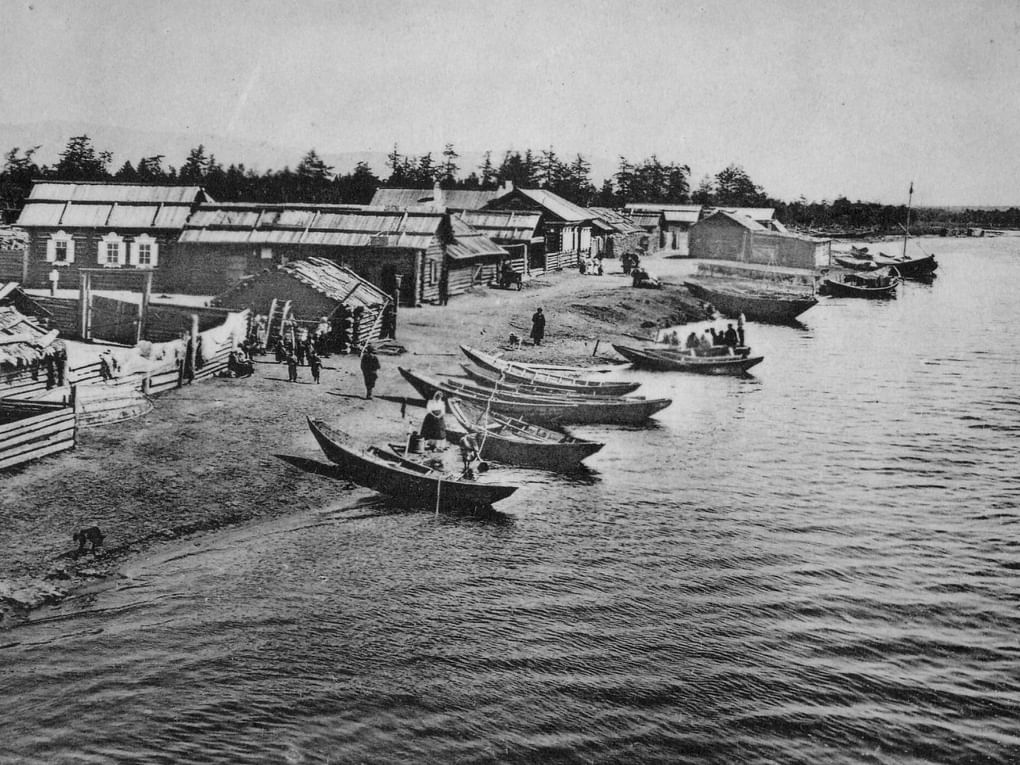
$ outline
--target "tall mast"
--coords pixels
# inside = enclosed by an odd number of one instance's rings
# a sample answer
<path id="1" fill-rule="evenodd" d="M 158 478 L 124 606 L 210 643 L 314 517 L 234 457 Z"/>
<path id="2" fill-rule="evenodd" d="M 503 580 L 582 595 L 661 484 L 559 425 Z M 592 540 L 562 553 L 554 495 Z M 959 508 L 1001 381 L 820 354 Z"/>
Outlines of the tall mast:
<path id="1" fill-rule="evenodd" d="M 907 256 L 907 245 L 909 236 L 910 214 L 913 190 L 913 184 L 911 180 L 908 195 L 908 201 L 906 217 L 906 226 L 904 230 L 903 255 L 905 260 Z"/>

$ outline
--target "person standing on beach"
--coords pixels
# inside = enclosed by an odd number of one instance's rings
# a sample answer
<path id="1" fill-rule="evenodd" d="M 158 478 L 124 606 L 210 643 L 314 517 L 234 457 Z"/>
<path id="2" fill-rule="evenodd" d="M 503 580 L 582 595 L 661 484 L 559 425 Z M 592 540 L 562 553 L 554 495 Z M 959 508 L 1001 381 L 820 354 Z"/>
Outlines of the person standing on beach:
<path id="1" fill-rule="evenodd" d="M 532 317 L 532 324 L 531 337 L 536 345 L 540 345 L 545 333 L 546 320 L 542 309 L 540 306 Z"/>
<path id="2" fill-rule="evenodd" d="M 308 358 L 308 363 L 314 383 L 319 385 L 320 381 L 320 372 L 322 365 L 321 359 L 314 351 L 310 351 Z"/>
<path id="3" fill-rule="evenodd" d="M 372 399 L 372 393 L 376 383 L 380 367 L 380 363 L 373 346 L 369 343 L 366 347 L 361 359 L 361 369 L 364 379 L 366 390 L 366 399 Z"/>
<path id="4" fill-rule="evenodd" d="M 297 356 L 292 352 L 288 354 L 286 359 L 288 371 L 289 381 L 293 383 L 298 382 L 298 378 L 297 374 L 298 368 Z"/>

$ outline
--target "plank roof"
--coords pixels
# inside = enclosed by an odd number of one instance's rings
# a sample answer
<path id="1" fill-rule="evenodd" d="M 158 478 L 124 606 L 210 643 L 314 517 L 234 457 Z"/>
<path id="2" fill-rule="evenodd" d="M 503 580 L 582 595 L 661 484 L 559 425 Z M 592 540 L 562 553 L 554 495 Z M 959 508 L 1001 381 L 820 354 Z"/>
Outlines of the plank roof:
<path id="1" fill-rule="evenodd" d="M 501 209 L 501 204 L 506 203 L 515 196 L 519 195 L 549 212 L 556 218 L 568 223 L 578 223 L 592 220 L 594 216 L 592 212 L 569 201 L 550 191 L 543 189 L 534 189 L 516 188 L 497 197 L 490 202 L 488 208 L 496 210 Z"/>
<path id="2" fill-rule="evenodd" d="M 473 190 L 457 189 L 440 191 L 441 200 L 437 200 L 435 189 L 380 188 L 376 190 L 371 202 L 371 206 L 381 206 L 402 209 L 420 206 L 432 206 L 446 209 L 479 210 L 502 193 L 497 190 Z"/>
<path id="3" fill-rule="evenodd" d="M 200 186 L 162 186 L 138 184 L 88 183 L 45 181 L 34 184 L 18 220 L 18 225 L 29 228 L 44 227 L 131 229 L 156 229 L 177 230 L 181 229 L 195 205 L 207 198 Z"/>
<path id="4" fill-rule="evenodd" d="M 506 250 L 494 242 L 482 232 L 474 228 L 456 216 L 451 219 L 452 241 L 448 243 L 446 250 L 448 256 L 455 260 L 463 260 L 480 257 L 501 256 L 509 255 Z"/>
<path id="5" fill-rule="evenodd" d="M 47 332 L 34 319 L 23 314 L 11 305 L 0 305 L 0 367 L 24 367 L 42 358 L 44 349 L 56 336 L 56 331 Z"/>
<path id="6" fill-rule="evenodd" d="M 595 223 L 600 221 L 611 230 L 615 231 L 622 234 L 629 234 L 644 233 L 644 229 L 634 223 L 631 219 L 619 212 L 610 208 L 598 207 L 590 207 L 589 209 L 595 216 Z"/>
<path id="7" fill-rule="evenodd" d="M 538 230 L 541 219 L 541 211 L 501 210 L 465 210 L 456 214 L 458 218 L 496 242 L 533 242 L 542 238 Z"/>
<path id="8" fill-rule="evenodd" d="M 350 269 L 325 259 L 313 257 L 289 262 L 273 270 L 246 277 L 213 300 L 214 305 L 231 304 L 233 298 L 242 297 L 261 280 L 278 278 L 282 275 L 294 279 L 327 298 L 337 305 L 345 304 L 353 308 L 360 306 L 372 308 L 385 305 L 389 299 L 383 291 Z"/>
<path id="9" fill-rule="evenodd" d="M 423 209 L 393 210 L 377 206 L 214 203 L 202 205 L 193 213 L 180 236 L 180 242 L 197 243 L 269 245 L 278 244 L 365 247 L 382 247 L 419 250 L 427 249 L 441 230 L 445 217 L 443 212 Z"/>

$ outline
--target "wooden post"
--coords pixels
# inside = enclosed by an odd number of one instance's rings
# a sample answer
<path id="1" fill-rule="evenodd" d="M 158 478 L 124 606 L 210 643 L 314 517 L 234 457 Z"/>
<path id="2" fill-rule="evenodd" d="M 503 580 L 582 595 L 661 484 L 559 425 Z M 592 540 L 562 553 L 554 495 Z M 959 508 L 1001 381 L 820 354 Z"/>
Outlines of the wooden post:
<path id="1" fill-rule="evenodd" d="M 88 271 L 82 269 L 79 273 L 79 299 L 80 303 L 79 310 L 79 333 L 83 340 L 88 341 L 90 334 L 89 320 L 90 308 L 90 284 L 91 276 Z"/>
<path id="2" fill-rule="evenodd" d="M 22 274 L 21 283 L 22 287 L 28 287 L 28 275 L 29 253 L 32 243 L 30 239 L 30 241 L 23 251 L 22 260 Z"/>
<path id="3" fill-rule="evenodd" d="M 136 338 L 136 343 L 140 342 L 143 338 L 146 327 L 150 301 L 153 277 L 153 272 L 149 271 L 145 273 L 142 296 L 139 311 Z"/>

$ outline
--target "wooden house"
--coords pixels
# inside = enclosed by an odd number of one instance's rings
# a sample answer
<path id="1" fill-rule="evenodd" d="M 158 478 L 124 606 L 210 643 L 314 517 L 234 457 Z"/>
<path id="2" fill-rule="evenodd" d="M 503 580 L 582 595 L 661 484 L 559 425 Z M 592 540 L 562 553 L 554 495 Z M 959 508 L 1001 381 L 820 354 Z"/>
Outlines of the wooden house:
<path id="1" fill-rule="evenodd" d="M 644 229 L 637 225 L 627 216 L 611 208 L 593 207 L 588 209 L 594 214 L 592 246 L 593 254 L 600 257 L 617 258 L 625 254 L 639 252 L 645 233 Z"/>
<path id="2" fill-rule="evenodd" d="M 699 205 L 664 203 L 643 203 L 627 203 L 626 210 L 632 215 L 640 216 L 645 226 L 650 226 L 655 215 L 661 211 L 662 217 L 656 222 L 660 229 L 659 238 L 661 248 L 686 252 L 687 248 L 687 235 L 690 227 L 700 219 L 703 207 Z"/>
<path id="3" fill-rule="evenodd" d="M 507 250 L 494 242 L 482 232 L 475 229 L 457 216 L 451 216 L 452 237 L 446 247 L 447 289 L 447 297 L 464 293 L 473 286 L 488 284 L 496 279 L 503 262 L 510 258 Z"/>
<path id="4" fill-rule="evenodd" d="M 747 217 L 722 210 L 718 210 L 691 227 L 689 235 L 689 249 L 691 257 L 724 260 L 763 265 L 805 269 L 811 269 L 828 263 L 831 246 L 831 240 L 771 230 Z"/>
<path id="5" fill-rule="evenodd" d="M 648 252 L 655 252 L 663 248 L 665 244 L 665 219 L 661 210 L 627 210 L 627 215 L 634 224 L 642 229 L 645 235 L 642 244 L 644 249 Z"/>
<path id="6" fill-rule="evenodd" d="M 506 253 L 504 259 L 518 273 L 524 276 L 531 274 L 531 263 L 542 261 L 544 238 L 539 228 L 541 220 L 541 212 L 535 211 L 465 210 L 455 214 L 456 217 L 500 246 Z"/>
<path id="7" fill-rule="evenodd" d="M 369 206 L 233 203 L 201 205 L 191 217 L 180 237 L 178 269 L 172 276 L 176 289 L 189 292 L 210 291 L 222 292 L 245 277 L 294 260 L 320 257 L 349 268 L 388 294 L 399 288 L 401 304 L 414 306 L 438 300 L 446 247 L 452 236 L 447 214 L 430 210 L 390 210 Z"/>
<path id="8" fill-rule="evenodd" d="M 592 222 L 594 215 L 588 210 L 578 206 L 547 190 L 514 188 L 508 183 L 503 193 L 488 204 L 486 210 L 522 210 L 537 211 L 541 213 L 540 224 L 544 242 L 543 264 L 536 263 L 532 269 L 556 270 L 576 267 L 581 257 L 587 256 L 591 250 Z"/>
<path id="9" fill-rule="evenodd" d="M 169 287 L 163 277 L 173 263 L 178 237 L 191 213 L 207 197 L 199 186 L 159 186 L 139 184 L 42 181 L 34 185 L 18 220 L 18 226 L 27 232 L 28 240 L 17 280 L 25 287 L 38 288 L 49 286 L 48 275 L 54 268 L 59 275 L 59 288 L 78 288 L 81 268 L 103 268 L 103 278 L 94 280 L 96 287 L 108 289 L 138 289 L 138 271 L 152 271 L 155 289 L 165 291 Z"/>

